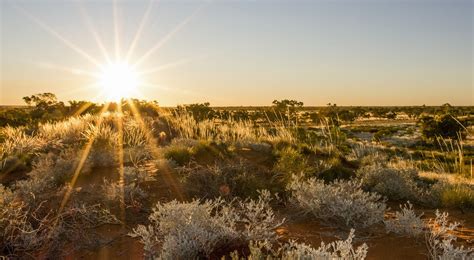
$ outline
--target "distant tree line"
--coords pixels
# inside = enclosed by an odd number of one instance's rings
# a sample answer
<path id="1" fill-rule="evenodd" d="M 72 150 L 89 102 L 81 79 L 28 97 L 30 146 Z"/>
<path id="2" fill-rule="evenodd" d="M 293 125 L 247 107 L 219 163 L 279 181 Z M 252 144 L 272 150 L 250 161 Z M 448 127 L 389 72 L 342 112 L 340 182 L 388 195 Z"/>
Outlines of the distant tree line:
<path id="1" fill-rule="evenodd" d="M 240 108 L 229 109 L 225 108 L 212 108 L 209 102 L 181 105 L 170 110 L 176 113 L 187 113 L 198 121 L 209 119 L 234 120 L 249 120 L 256 123 L 275 122 L 298 125 L 302 123 L 308 123 L 319 124 L 322 120 L 327 120 L 335 125 L 352 122 L 359 119 L 377 118 L 382 119 L 397 119 L 402 113 L 409 118 L 418 122 L 422 126 L 424 138 L 430 139 L 438 135 L 445 137 L 453 137 L 455 133 L 466 131 L 463 128 L 473 124 L 474 118 L 474 107 L 470 106 L 460 107 L 454 107 L 447 103 L 440 106 L 410 106 L 388 107 L 375 107 L 347 106 L 343 107 L 330 103 L 323 107 L 312 108 L 304 107 L 304 103 L 296 100 L 285 99 L 281 100 L 275 100 L 268 107 Z M 16 126 L 61 120 L 68 117 L 86 114 L 96 114 L 104 110 L 105 104 L 98 104 L 87 101 L 68 101 L 67 105 L 57 99 L 53 93 L 41 93 L 22 98 L 29 107 L 23 108 L 0 109 L 0 127 L 8 125 Z M 125 113 L 139 113 L 146 116 L 158 116 L 160 112 L 159 104 L 155 101 L 147 101 L 134 99 L 107 104 L 107 111 L 118 111 L 119 107 Z"/>
<path id="2" fill-rule="evenodd" d="M 65 105 L 64 102 L 59 101 L 54 93 L 41 93 L 22 98 L 28 107 L 16 107 L 11 109 L 5 108 L 0 110 L 0 127 L 9 126 L 20 126 L 61 120 L 73 116 L 78 116 L 86 114 L 96 114 L 105 111 L 113 112 L 118 111 L 118 106 L 125 113 L 138 113 L 149 116 L 159 116 L 159 107 L 157 101 L 145 101 L 136 99 L 124 100 L 120 102 L 112 102 L 105 104 L 98 104 L 88 101 L 68 101 L 69 105 Z"/>

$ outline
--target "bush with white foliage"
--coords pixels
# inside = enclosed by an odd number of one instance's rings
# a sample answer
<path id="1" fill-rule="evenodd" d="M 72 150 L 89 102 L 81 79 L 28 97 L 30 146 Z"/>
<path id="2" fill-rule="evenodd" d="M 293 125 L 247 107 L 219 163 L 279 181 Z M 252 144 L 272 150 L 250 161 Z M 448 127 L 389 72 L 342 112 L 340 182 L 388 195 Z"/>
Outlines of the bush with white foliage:
<path id="1" fill-rule="evenodd" d="M 373 166 L 364 167 L 358 170 L 357 175 L 361 178 L 364 189 L 381 194 L 393 200 L 419 200 L 419 196 L 422 192 L 417 186 L 416 181 L 415 181 L 418 175 L 417 171 L 413 169 L 403 169 L 384 167 L 377 165 L 371 165 Z"/>
<path id="2" fill-rule="evenodd" d="M 457 222 L 449 222 L 448 217 L 448 213 L 446 212 L 440 213 L 437 209 L 435 218 L 430 220 L 428 224 L 429 228 L 425 235 L 425 240 L 429 251 L 429 255 L 431 259 L 474 259 L 474 248 L 466 248 L 466 249 L 462 246 L 457 247 L 452 243 L 456 241 L 456 236 L 452 234 L 460 224 Z"/>
<path id="3" fill-rule="evenodd" d="M 422 234 L 426 226 L 421 217 L 424 214 L 417 215 L 414 210 L 412 204 L 408 201 L 406 205 L 400 206 L 401 211 L 395 212 L 395 216 L 393 219 L 389 219 L 384 221 L 386 229 L 388 233 L 393 233 L 401 235 L 404 235 L 412 237 L 416 237 Z"/>
<path id="4" fill-rule="evenodd" d="M 266 241 L 249 242 L 249 248 L 250 254 L 246 258 L 240 257 L 237 251 L 235 251 L 230 255 L 233 260 L 248 259 L 281 259 L 285 260 L 300 259 L 352 259 L 354 260 L 365 259 L 369 247 L 365 243 L 355 249 L 352 244 L 354 236 L 354 230 L 352 229 L 349 234 L 348 238 L 345 240 L 341 240 L 326 244 L 322 242 L 320 247 L 317 249 L 303 243 L 298 243 L 294 241 L 290 241 L 273 251 L 272 244 L 265 240 Z"/>
<path id="5" fill-rule="evenodd" d="M 305 181 L 295 176 L 293 180 L 288 187 L 292 194 L 291 202 L 298 206 L 303 212 L 311 214 L 320 219 L 328 224 L 351 228 L 358 227 L 367 227 L 383 221 L 386 206 L 380 195 L 370 192 L 366 192 L 361 189 L 361 183 L 356 181 L 336 181 L 330 184 L 326 184 L 321 180 L 315 178 L 311 178 Z"/>
<path id="6" fill-rule="evenodd" d="M 79 163 L 79 159 L 77 156 L 77 151 L 70 149 L 62 152 L 61 154 L 57 155 L 51 153 L 40 156 L 33 165 L 33 170 L 28 173 L 28 179 L 18 181 L 14 185 L 16 193 L 27 205 L 34 207 L 36 204 L 48 199 L 51 194 L 49 193 L 59 189 L 67 183 L 71 181 L 73 175 Z M 81 172 L 83 174 L 90 172 L 90 165 L 87 161 L 83 165 Z"/>
<path id="7" fill-rule="evenodd" d="M 149 181 L 155 179 L 145 170 L 133 167 L 123 167 L 123 182 L 117 181 L 115 182 L 104 179 L 104 182 L 102 186 L 106 199 L 112 202 L 115 201 L 119 201 L 124 203 L 133 207 L 138 207 L 142 205 L 141 201 L 147 197 L 147 193 L 140 187 L 140 184 L 146 181 Z"/>
<path id="8" fill-rule="evenodd" d="M 102 189 L 104 192 L 104 197 L 110 202 L 114 202 L 118 201 L 132 207 L 138 207 L 142 206 L 141 201 L 147 197 L 147 193 L 142 189 L 135 183 L 128 183 L 122 184 L 119 182 L 113 182 L 105 180 L 102 185 Z"/>
<path id="9" fill-rule="evenodd" d="M 168 203 L 158 203 L 149 217 L 150 222 L 148 226 L 139 225 L 130 235 L 139 238 L 144 247 L 146 256 L 151 258 L 158 257 L 166 259 L 192 259 L 202 256 L 208 257 L 214 251 L 241 241 L 264 240 L 274 241 L 277 236 L 273 230 L 283 223 L 276 221 L 269 204 L 270 194 L 264 191 L 258 200 L 250 200 L 233 205 L 220 199 L 203 201 L 195 200 L 188 202 L 172 201 Z"/>

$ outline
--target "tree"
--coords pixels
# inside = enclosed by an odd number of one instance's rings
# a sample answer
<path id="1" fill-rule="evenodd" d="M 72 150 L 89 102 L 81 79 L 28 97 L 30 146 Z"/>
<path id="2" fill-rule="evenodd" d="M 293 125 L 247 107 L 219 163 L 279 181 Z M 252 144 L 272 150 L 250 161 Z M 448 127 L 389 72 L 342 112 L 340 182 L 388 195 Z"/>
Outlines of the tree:
<path id="1" fill-rule="evenodd" d="M 57 98 L 55 94 L 51 93 L 41 93 L 35 95 L 23 97 L 23 99 L 27 105 L 31 106 L 32 104 L 36 107 L 42 107 L 44 108 L 58 104 Z"/>
<path id="2" fill-rule="evenodd" d="M 99 107 L 94 103 L 87 101 L 79 101 L 71 100 L 73 101 L 68 101 L 69 105 L 69 115 L 80 115 L 90 113 L 94 114 L 99 112 Z"/>
<path id="3" fill-rule="evenodd" d="M 122 109 L 125 113 L 125 111 L 132 112 L 132 113 L 137 112 L 141 114 L 142 115 L 146 115 L 152 117 L 160 116 L 159 115 L 160 110 L 159 105 L 160 104 L 156 101 L 150 101 L 135 99 L 131 99 L 127 100 L 123 100 L 121 101 L 122 107 Z M 136 110 L 137 111 L 132 111 L 132 110 Z"/>
<path id="4" fill-rule="evenodd" d="M 349 109 L 343 109 L 345 110 L 341 110 L 338 114 L 338 118 L 342 121 L 348 122 L 352 122 L 357 118 L 357 114 L 353 111 Z"/>
<path id="5" fill-rule="evenodd" d="M 204 102 L 206 103 L 200 103 L 190 104 L 182 106 L 178 106 L 178 111 L 185 111 L 193 116 L 193 118 L 197 121 L 202 121 L 206 119 L 210 119 L 214 118 L 215 114 L 215 111 L 210 107 L 210 103 L 208 102 Z"/>
<path id="6" fill-rule="evenodd" d="M 438 137 L 456 139 L 460 136 L 460 137 L 465 138 L 467 134 L 463 125 L 455 118 L 449 114 L 444 114 L 446 115 L 433 117 L 434 116 L 425 116 L 420 119 L 422 134 L 424 138 L 433 140 Z"/>
<path id="7" fill-rule="evenodd" d="M 23 99 L 27 105 L 31 106 L 34 105 L 34 109 L 32 110 L 31 115 L 33 119 L 38 119 L 43 121 L 52 120 L 57 120 L 63 118 L 66 111 L 66 109 L 63 102 L 58 101 L 56 95 L 52 93 L 41 93 L 30 96 L 23 97 Z"/>
<path id="8" fill-rule="evenodd" d="M 272 102 L 274 110 L 281 115 L 284 115 L 288 121 L 291 121 L 294 117 L 296 124 L 298 120 L 297 112 L 297 109 L 303 107 L 304 103 L 299 101 L 293 100 L 284 99 L 284 100 L 277 101 L 279 100 L 275 100 Z"/>

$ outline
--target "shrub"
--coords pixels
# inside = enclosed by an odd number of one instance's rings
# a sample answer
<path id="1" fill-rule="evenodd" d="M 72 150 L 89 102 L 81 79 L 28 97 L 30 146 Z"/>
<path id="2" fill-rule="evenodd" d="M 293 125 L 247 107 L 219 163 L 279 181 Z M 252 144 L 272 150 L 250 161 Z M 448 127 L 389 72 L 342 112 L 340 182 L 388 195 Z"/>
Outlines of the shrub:
<path id="1" fill-rule="evenodd" d="M 201 159 L 210 161 L 214 162 L 216 158 L 221 159 L 223 159 L 225 154 L 228 152 L 226 147 L 225 144 L 220 144 L 220 145 L 206 141 L 199 141 L 198 143 L 191 148 L 191 154 L 197 159 Z"/>
<path id="2" fill-rule="evenodd" d="M 267 241 L 251 242 L 249 244 L 249 248 L 250 254 L 244 258 L 240 258 L 237 250 L 230 254 L 232 260 L 249 259 L 281 259 L 285 260 L 298 259 L 352 259 L 356 260 L 361 259 L 365 259 L 367 253 L 368 247 L 365 243 L 354 249 L 352 243 L 354 236 L 354 230 L 352 229 L 349 234 L 348 238 L 345 240 L 341 240 L 326 244 L 322 242 L 320 247 L 316 249 L 303 243 L 298 243 L 294 241 L 290 241 L 286 244 L 280 246 L 277 250 L 273 250 L 272 244 Z"/>
<path id="3" fill-rule="evenodd" d="M 394 219 L 384 221 L 388 232 L 393 232 L 397 234 L 406 235 L 414 237 L 424 234 L 426 245 L 429 252 L 430 259 L 469 259 L 474 256 L 474 248 L 469 248 L 465 249 L 463 246 L 457 247 L 453 244 L 456 240 L 455 232 L 459 225 L 457 222 L 449 222 L 447 212 L 440 213 L 438 210 L 436 210 L 434 219 L 430 219 L 427 224 L 421 219 L 421 215 L 417 216 L 414 211 L 412 205 L 408 202 L 406 205 L 400 206 L 402 212 L 396 212 Z"/>
<path id="4" fill-rule="evenodd" d="M 357 161 L 362 165 L 371 165 L 378 164 L 383 165 L 387 163 L 388 161 L 387 156 L 383 153 L 382 153 L 378 147 L 361 143 L 356 143 L 352 148 L 350 152 L 349 157 L 350 158 Z"/>
<path id="5" fill-rule="evenodd" d="M 106 198 L 111 202 L 118 201 L 127 205 L 134 207 L 141 207 L 142 203 L 140 202 L 147 197 L 147 194 L 139 185 L 144 182 L 149 181 L 154 179 L 146 171 L 138 168 L 132 167 L 124 167 L 123 172 L 123 184 L 119 181 L 115 182 L 107 181 L 105 178 L 102 187 Z"/>
<path id="6" fill-rule="evenodd" d="M 300 153 L 296 150 L 290 147 L 289 147 L 277 152 L 278 160 L 273 169 L 276 174 L 276 177 L 282 179 L 286 183 L 290 182 L 292 174 L 306 174 L 313 170 L 308 164 L 307 159 Z"/>
<path id="7" fill-rule="evenodd" d="M 143 164 L 148 160 L 152 159 L 153 157 L 151 152 L 149 148 L 145 146 L 136 146 L 138 147 L 133 147 L 126 149 L 124 149 L 124 163 L 130 163 L 134 165 L 136 167 Z"/>
<path id="8" fill-rule="evenodd" d="M 336 181 L 331 184 L 326 184 L 322 181 L 314 178 L 305 181 L 300 178 L 294 178 L 288 187 L 292 194 L 292 201 L 305 212 L 313 214 L 317 218 L 322 220 L 329 224 L 345 227 L 367 227 L 382 221 L 386 207 L 385 203 L 381 200 L 381 196 L 375 193 L 366 192 L 361 189 L 361 183 L 354 181 Z"/>
<path id="9" fill-rule="evenodd" d="M 76 157 L 77 152 L 73 150 L 67 150 L 59 155 L 56 155 L 51 153 L 42 155 L 38 159 L 33 165 L 33 170 L 27 174 L 30 178 L 16 182 L 14 186 L 16 194 L 29 206 L 35 205 L 46 199 L 51 195 L 48 191 L 56 191 L 72 178 L 80 159 Z M 90 171 L 90 163 L 85 162 L 81 171 L 82 175 Z"/>
<path id="10" fill-rule="evenodd" d="M 242 162 L 234 163 L 217 164 L 213 166 L 201 166 L 199 165 L 180 168 L 181 180 L 186 191 L 190 197 L 207 198 L 215 198 L 219 196 L 234 197 L 258 197 L 258 190 L 267 189 L 273 192 L 284 192 L 285 188 L 285 184 L 276 179 L 272 179 L 272 173 L 263 169 Z"/>
<path id="11" fill-rule="evenodd" d="M 248 199 L 244 201 L 238 201 L 237 207 L 235 208 L 239 215 L 239 224 L 244 226 L 244 230 L 239 230 L 243 236 L 245 240 L 266 240 L 270 239 L 273 241 L 276 237 L 274 229 L 284 223 L 281 221 L 277 221 L 270 205 L 271 197 L 270 192 L 264 190 L 259 192 L 260 196 L 255 200 Z"/>
<path id="12" fill-rule="evenodd" d="M 20 168 L 25 169 L 27 165 L 31 162 L 31 158 L 42 150 L 46 144 L 45 140 L 36 136 L 31 136 L 26 134 L 23 128 L 6 127 L 1 129 L 0 134 L 0 140 L 3 140 L 0 144 L 0 172 L 11 172 Z"/>
<path id="13" fill-rule="evenodd" d="M 36 250 L 42 246 L 44 242 L 44 237 L 47 236 L 48 228 L 42 225 L 42 219 L 36 216 L 37 220 L 33 222 L 32 215 L 24 204 L 20 202 L 13 202 L 13 194 L 11 191 L 7 190 L 0 186 L 0 195 L 3 198 L 0 202 L 0 252 L 2 255 L 13 254 L 17 254 L 21 252 Z M 34 222 L 41 224 L 35 227 Z"/>
<path id="14" fill-rule="evenodd" d="M 92 148 L 89 154 L 88 158 L 92 163 L 96 167 L 104 167 L 113 166 L 117 164 L 117 155 L 119 139 L 118 133 L 115 129 L 110 126 L 108 122 L 101 122 L 101 124 L 96 125 L 90 124 L 88 129 L 84 132 L 84 136 L 86 140 L 93 140 Z M 111 120 L 111 118 L 107 118 L 104 120 Z"/>
<path id="15" fill-rule="evenodd" d="M 145 254 L 149 257 L 158 257 L 168 259 L 191 259 L 199 257 L 209 257 L 213 251 L 241 241 L 246 241 L 262 239 L 275 240 L 276 234 L 272 230 L 281 224 L 275 221 L 272 210 L 269 205 L 269 194 L 264 192 L 258 200 L 239 203 L 234 206 L 220 199 L 201 202 L 197 200 L 189 202 L 180 202 L 174 201 L 167 203 L 158 202 L 149 218 L 151 223 L 147 226 L 140 225 L 132 231 L 131 236 L 139 238 L 144 245 Z M 160 243 L 161 248 L 157 247 Z"/>
<path id="16" fill-rule="evenodd" d="M 373 166 L 363 167 L 356 173 L 361 179 L 364 189 L 384 195 L 393 200 L 419 200 L 419 196 L 421 191 L 417 186 L 416 180 L 418 176 L 417 170 L 411 169 L 405 169 L 387 168 L 376 165 Z"/>
<path id="17" fill-rule="evenodd" d="M 52 123 L 47 123 L 39 125 L 38 130 L 38 135 L 46 140 L 50 143 L 55 141 L 59 142 L 63 144 L 74 145 L 81 145 L 84 141 L 84 133 L 88 128 L 90 124 L 94 122 L 97 118 L 93 116 L 89 115 L 78 117 L 72 117 L 66 120 L 58 122 Z"/>
<path id="18" fill-rule="evenodd" d="M 140 123 L 135 120 L 126 120 L 124 121 L 123 130 L 123 143 L 125 147 L 143 147 L 147 145 L 149 140 L 148 139 L 147 134 L 144 129 L 145 128 L 140 125 Z M 152 130 L 153 129 L 148 130 L 151 132 Z"/>
<path id="19" fill-rule="evenodd" d="M 346 167 L 339 163 L 338 163 L 334 165 L 333 165 L 328 169 L 322 171 L 317 174 L 317 177 L 323 180 L 327 183 L 331 182 L 335 180 L 348 180 L 354 177 L 355 177 L 355 173 L 353 169 Z"/>
<path id="20" fill-rule="evenodd" d="M 430 220 L 428 224 L 429 228 L 425 235 L 426 244 L 428 248 L 430 259 L 469 259 L 474 257 L 474 248 L 470 248 L 464 249 L 464 246 L 457 247 L 452 243 L 456 241 L 456 237 L 452 234 L 459 225 L 460 224 L 456 222 L 450 223 L 448 219 L 448 212 L 440 213 L 437 209 L 435 218 Z"/>
<path id="21" fill-rule="evenodd" d="M 164 157 L 169 160 L 171 160 L 177 164 L 181 166 L 182 166 L 188 163 L 191 159 L 191 151 L 189 147 L 179 142 L 172 141 L 174 142 L 168 146 L 164 148 Z"/>
<path id="22" fill-rule="evenodd" d="M 404 235 L 414 237 L 418 236 L 424 232 L 425 224 L 421 218 L 422 214 L 417 216 L 413 209 L 413 205 L 408 201 L 404 206 L 400 205 L 401 211 L 395 212 L 395 216 L 393 219 L 385 220 L 384 222 L 386 229 L 388 233 L 392 232 L 400 235 Z"/>
<path id="23" fill-rule="evenodd" d="M 196 121 L 202 121 L 207 119 L 211 119 L 215 116 L 215 111 L 210 107 L 210 103 L 206 102 L 207 103 L 202 103 L 191 104 L 183 106 L 178 106 L 178 111 L 185 112 L 189 113 Z"/>
<path id="24" fill-rule="evenodd" d="M 124 167 L 123 172 L 124 170 L 124 179 L 125 183 L 135 183 L 139 184 L 147 181 L 151 181 L 154 180 L 154 177 L 150 175 L 147 171 L 141 168 L 133 167 Z"/>
<path id="25" fill-rule="evenodd" d="M 459 137 L 464 138 L 467 134 L 464 126 L 460 123 L 458 119 L 454 118 L 451 114 L 446 114 L 444 115 L 435 117 L 429 116 L 422 117 L 420 120 L 421 125 L 421 129 L 423 137 L 430 139 L 434 139 L 439 136 L 445 138 L 458 139 Z"/>
<path id="26" fill-rule="evenodd" d="M 449 183 L 446 181 L 442 181 L 440 180 L 431 187 L 427 196 L 426 200 L 430 201 L 433 206 L 440 206 L 452 208 L 454 207 L 465 208 L 474 208 L 474 188 L 472 185 L 464 183 Z"/>
<path id="27" fill-rule="evenodd" d="M 69 206 L 59 213 L 44 208 L 42 203 L 35 207 L 31 208 L 20 202 L 13 199 L 14 194 L 0 186 L 0 206 L 0 251 L 2 255 L 7 255 L 22 258 L 28 258 L 39 251 L 47 258 L 54 256 L 57 257 L 65 245 L 72 242 L 76 243 L 92 239 L 90 235 L 91 229 L 104 224 L 117 224 L 120 222 L 107 210 L 102 208 L 98 205 L 91 206 L 83 204 Z"/>
<path id="28" fill-rule="evenodd" d="M 105 198 L 111 202 L 120 202 L 133 207 L 141 207 L 141 201 L 147 197 L 146 192 L 142 189 L 135 183 L 129 183 L 121 184 L 118 182 L 110 182 L 105 179 L 101 189 L 104 191 Z"/>

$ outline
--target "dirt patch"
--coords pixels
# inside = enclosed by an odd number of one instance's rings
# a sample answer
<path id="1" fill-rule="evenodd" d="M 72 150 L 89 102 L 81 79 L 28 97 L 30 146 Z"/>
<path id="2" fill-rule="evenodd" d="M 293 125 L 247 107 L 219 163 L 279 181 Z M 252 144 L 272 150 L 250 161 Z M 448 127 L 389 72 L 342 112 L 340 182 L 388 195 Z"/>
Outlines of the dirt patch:
<path id="1" fill-rule="evenodd" d="M 103 245 L 97 248 L 77 251 L 64 258 L 68 259 L 115 259 L 119 260 L 124 259 L 143 259 L 143 246 L 136 240 L 128 236 L 127 228 L 119 225 L 106 225 L 97 229 L 97 233 L 102 237 L 103 241 L 105 241 Z"/>

